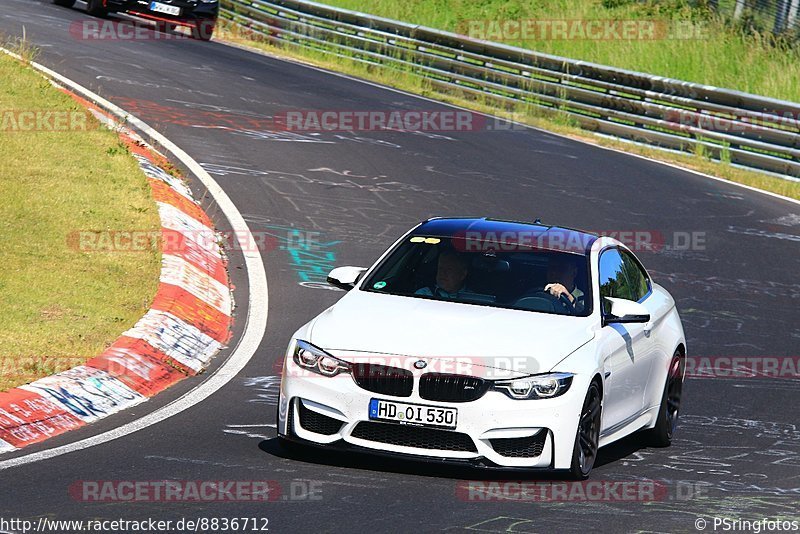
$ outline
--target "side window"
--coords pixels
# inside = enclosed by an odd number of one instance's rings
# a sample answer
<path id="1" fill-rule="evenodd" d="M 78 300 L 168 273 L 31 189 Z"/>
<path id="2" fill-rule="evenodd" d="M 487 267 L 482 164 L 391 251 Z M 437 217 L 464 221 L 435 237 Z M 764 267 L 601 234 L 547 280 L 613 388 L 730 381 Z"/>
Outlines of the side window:
<path id="1" fill-rule="evenodd" d="M 638 300 L 632 298 L 633 294 L 629 282 L 625 275 L 625 267 L 621 256 L 617 249 L 608 249 L 601 254 L 599 262 L 599 287 L 603 310 L 607 313 L 610 308 L 610 304 L 603 297 L 614 297 L 632 300 Z"/>
<path id="2" fill-rule="evenodd" d="M 649 282 L 646 274 L 635 258 L 627 251 L 621 251 L 624 272 L 627 278 L 630 282 L 632 294 L 631 300 L 638 301 L 648 293 L 650 289 Z"/>

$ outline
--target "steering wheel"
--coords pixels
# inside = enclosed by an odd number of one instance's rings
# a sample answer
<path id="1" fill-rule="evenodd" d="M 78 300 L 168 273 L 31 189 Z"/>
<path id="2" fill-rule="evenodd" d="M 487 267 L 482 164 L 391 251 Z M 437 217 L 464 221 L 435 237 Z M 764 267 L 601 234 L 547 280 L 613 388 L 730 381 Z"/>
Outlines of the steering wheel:
<path id="1" fill-rule="evenodd" d="M 530 296 L 547 298 L 548 299 L 555 303 L 556 302 L 562 306 L 569 315 L 574 315 L 576 312 L 575 306 L 573 304 L 563 293 L 557 297 L 553 296 L 550 292 L 541 290 L 536 292 Z"/>

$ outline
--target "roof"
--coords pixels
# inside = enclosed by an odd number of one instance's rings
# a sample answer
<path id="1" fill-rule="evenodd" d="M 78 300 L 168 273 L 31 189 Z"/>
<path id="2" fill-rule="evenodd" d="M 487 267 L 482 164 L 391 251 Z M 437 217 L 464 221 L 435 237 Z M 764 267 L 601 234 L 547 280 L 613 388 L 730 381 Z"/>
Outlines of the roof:
<path id="1" fill-rule="evenodd" d="M 435 218 L 425 221 L 414 230 L 412 234 L 438 237 L 496 241 L 506 244 L 514 244 L 575 253 L 586 254 L 591 250 L 592 245 L 598 238 L 597 234 L 565 227 L 545 225 L 540 223 L 533 223 L 485 218 L 453 217 L 455 218 Z"/>

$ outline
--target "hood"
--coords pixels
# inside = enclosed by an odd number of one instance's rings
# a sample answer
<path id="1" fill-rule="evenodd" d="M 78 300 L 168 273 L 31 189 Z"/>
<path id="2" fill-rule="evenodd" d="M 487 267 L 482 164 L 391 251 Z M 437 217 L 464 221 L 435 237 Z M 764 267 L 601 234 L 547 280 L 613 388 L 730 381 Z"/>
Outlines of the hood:
<path id="1" fill-rule="evenodd" d="M 457 359 L 466 358 L 485 366 L 530 374 L 549 371 L 560 361 L 594 337 L 593 320 L 589 317 L 577 317 L 439 301 L 351 290 L 336 304 L 318 316 L 311 326 L 309 342 L 349 361 L 354 361 L 358 355 L 393 355 L 425 359 Z"/>

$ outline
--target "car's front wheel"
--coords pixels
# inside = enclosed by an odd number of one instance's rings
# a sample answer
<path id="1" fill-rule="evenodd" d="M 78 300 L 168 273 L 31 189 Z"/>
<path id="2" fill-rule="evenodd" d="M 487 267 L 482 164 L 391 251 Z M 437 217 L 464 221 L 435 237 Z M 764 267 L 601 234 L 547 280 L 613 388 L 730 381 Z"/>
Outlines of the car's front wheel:
<path id="1" fill-rule="evenodd" d="M 681 401 L 685 361 L 681 354 L 676 351 L 671 360 L 657 420 L 655 427 L 646 432 L 651 444 L 656 447 L 670 447 L 678 420 Z"/>
<path id="2" fill-rule="evenodd" d="M 600 389 L 597 382 L 591 382 L 582 408 L 577 431 L 570 470 L 571 477 L 578 480 L 587 479 L 594 465 L 598 454 L 601 422 L 602 400 Z"/>
<path id="3" fill-rule="evenodd" d="M 75 4 L 76 0 L 53 0 L 53 4 L 63 7 L 71 7 Z"/>

